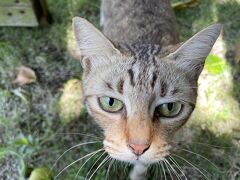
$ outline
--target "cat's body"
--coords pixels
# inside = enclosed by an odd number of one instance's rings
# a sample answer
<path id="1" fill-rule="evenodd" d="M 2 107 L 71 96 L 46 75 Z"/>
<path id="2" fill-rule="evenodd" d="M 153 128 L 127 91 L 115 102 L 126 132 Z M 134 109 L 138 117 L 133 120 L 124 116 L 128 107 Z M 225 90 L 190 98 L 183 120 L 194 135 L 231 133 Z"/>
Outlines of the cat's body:
<path id="1" fill-rule="evenodd" d="M 178 41 L 178 36 L 176 30 L 176 23 L 174 15 L 169 0 L 102 0 L 101 11 L 101 18 L 100 22 L 103 27 L 103 32 L 109 39 L 115 43 L 126 43 L 131 44 L 135 43 L 152 44 L 158 44 L 161 46 L 165 46 L 171 44 L 176 44 Z"/>
<path id="2" fill-rule="evenodd" d="M 205 59 L 210 51 L 220 32 L 221 25 L 212 25 L 197 34 L 182 45 L 175 45 L 178 41 L 178 37 L 176 31 L 175 19 L 168 0 L 102 0 L 101 22 L 103 26 L 105 36 L 87 21 L 77 17 L 73 19 L 73 26 L 76 39 L 82 55 L 81 63 L 84 70 L 83 79 L 83 87 L 85 103 L 89 113 L 95 118 L 97 123 L 103 128 L 105 137 L 104 144 L 105 151 L 113 158 L 135 164 L 134 169 L 131 174 L 131 179 L 135 180 L 144 178 L 148 165 L 164 160 L 169 155 L 171 146 L 171 141 L 174 134 L 188 119 L 192 112 L 196 103 L 197 91 L 197 80 L 203 68 Z M 106 35 L 112 42 L 105 37 Z"/>

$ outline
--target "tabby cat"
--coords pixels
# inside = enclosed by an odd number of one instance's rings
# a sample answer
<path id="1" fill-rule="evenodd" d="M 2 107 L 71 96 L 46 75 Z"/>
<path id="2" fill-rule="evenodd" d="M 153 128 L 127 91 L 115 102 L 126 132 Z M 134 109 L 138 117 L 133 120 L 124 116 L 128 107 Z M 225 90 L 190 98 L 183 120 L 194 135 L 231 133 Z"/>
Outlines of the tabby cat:
<path id="1" fill-rule="evenodd" d="M 211 49 L 219 35 L 221 29 L 221 25 L 217 24 L 209 26 L 198 33 L 184 43 L 179 43 L 178 34 L 176 30 L 176 21 L 170 4 L 170 0 L 102 0 L 101 9 L 101 18 L 100 22 L 103 27 L 103 34 L 86 20 L 79 17 L 73 18 L 73 28 L 76 40 L 81 53 L 81 64 L 84 70 L 83 81 L 84 102 L 90 115 L 93 116 L 96 121 L 104 131 L 105 138 L 103 143 L 106 152 L 113 158 L 118 160 L 133 163 L 134 167 L 130 175 L 131 180 L 144 179 L 148 166 L 151 164 L 162 161 L 168 155 L 171 148 L 171 142 L 174 134 L 180 127 L 184 125 L 193 111 L 197 95 L 197 84 L 198 78 L 204 66 L 204 62 Z"/>

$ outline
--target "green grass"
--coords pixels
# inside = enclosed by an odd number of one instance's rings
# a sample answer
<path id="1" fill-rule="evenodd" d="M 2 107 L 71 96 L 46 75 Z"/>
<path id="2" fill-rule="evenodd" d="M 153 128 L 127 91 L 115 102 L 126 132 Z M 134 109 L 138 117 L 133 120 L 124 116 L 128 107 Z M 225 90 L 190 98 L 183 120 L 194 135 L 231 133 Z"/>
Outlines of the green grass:
<path id="1" fill-rule="evenodd" d="M 61 102 L 67 95 L 66 87 L 71 81 L 81 80 L 82 71 L 79 61 L 73 59 L 68 49 L 72 37 L 71 28 L 71 20 L 73 16 L 81 16 L 86 18 L 98 27 L 100 0 L 73 0 L 69 1 L 61 0 L 47 0 L 54 23 L 49 26 L 36 28 L 0 28 L 0 179 L 6 177 L 19 179 L 30 176 L 32 170 L 43 167 L 52 168 L 57 158 L 67 149 L 79 143 L 100 140 L 81 134 L 69 134 L 73 133 L 86 133 L 101 137 L 101 131 L 90 119 L 86 113 L 82 111 L 68 117 L 66 124 L 61 117 Z M 219 22 L 224 24 L 222 40 L 225 45 L 226 56 L 224 68 L 218 73 L 211 73 L 211 63 L 204 71 L 200 79 L 200 92 L 197 107 L 191 119 L 182 131 L 181 139 L 173 152 L 179 155 L 198 166 L 201 171 L 208 175 L 210 179 L 240 179 L 239 136 L 235 136 L 239 127 L 239 107 L 240 97 L 239 76 L 240 68 L 239 61 L 240 57 L 235 47 L 239 47 L 240 37 L 240 0 L 235 0 L 202 0 L 200 4 L 192 8 L 175 11 L 179 27 L 181 40 L 185 40 L 204 27 L 213 23 Z M 102 147 L 101 141 L 95 144 L 85 145 L 71 150 L 62 157 L 53 169 L 54 176 L 58 174 L 64 167 L 79 158 Z M 16 68 L 22 65 L 30 67 L 36 72 L 38 82 L 20 87 L 12 83 L 15 76 Z M 120 163 L 114 163 L 109 174 L 110 179 L 126 179 L 131 166 Z M 203 175 L 192 166 L 178 158 L 176 159 L 189 179 L 204 179 Z M 86 161 L 79 161 L 61 174 L 58 179 L 74 179 L 79 168 Z M 82 169 L 77 179 L 84 179 L 91 167 L 99 157 L 95 156 Z M 106 177 L 108 164 L 96 172 L 95 179 L 101 180 Z M 164 176 L 157 166 L 153 166 L 149 172 L 149 179 L 156 176 Z M 187 149 L 202 155 L 192 154 L 180 149 Z M 91 173 L 96 169 L 99 163 L 96 163 Z M 14 168 L 3 169 L 10 166 Z M 210 164 L 209 160 L 216 165 Z M 166 171 L 168 178 L 170 174 Z M 76 92 L 76 97 L 80 94 Z"/>

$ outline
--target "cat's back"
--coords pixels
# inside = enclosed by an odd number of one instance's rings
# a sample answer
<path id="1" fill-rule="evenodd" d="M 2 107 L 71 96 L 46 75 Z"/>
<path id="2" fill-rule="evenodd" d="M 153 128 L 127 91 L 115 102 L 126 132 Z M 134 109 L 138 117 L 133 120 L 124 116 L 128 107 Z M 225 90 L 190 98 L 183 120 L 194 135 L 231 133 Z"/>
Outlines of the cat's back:
<path id="1" fill-rule="evenodd" d="M 170 1 L 168 0 L 102 0 L 101 11 L 101 24 L 103 27 L 103 33 L 112 41 L 117 44 L 120 43 L 135 43 L 154 44 L 158 44 L 164 46 L 178 43 L 178 36 L 176 30 L 176 23 L 173 11 L 172 12 Z"/>

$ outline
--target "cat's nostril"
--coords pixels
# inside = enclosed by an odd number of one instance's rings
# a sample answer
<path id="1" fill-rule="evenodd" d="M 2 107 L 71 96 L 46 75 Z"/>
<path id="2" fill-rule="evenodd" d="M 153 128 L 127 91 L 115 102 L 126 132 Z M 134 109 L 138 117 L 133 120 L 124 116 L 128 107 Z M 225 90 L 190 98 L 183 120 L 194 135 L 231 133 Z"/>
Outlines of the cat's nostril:
<path id="1" fill-rule="evenodd" d="M 134 154 L 138 155 L 138 156 L 143 154 L 143 153 L 149 149 L 150 145 L 151 144 L 128 144 L 128 146 L 132 151 Z"/>

